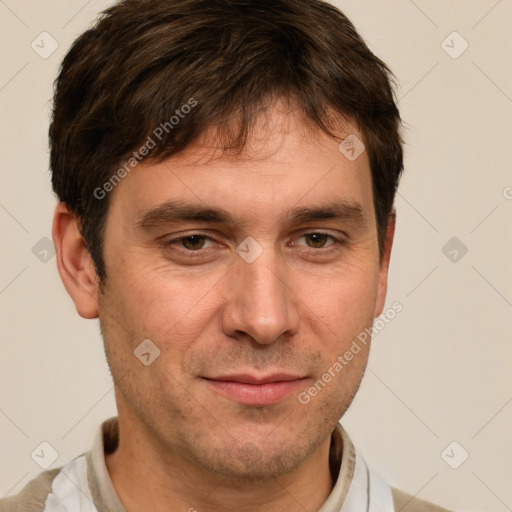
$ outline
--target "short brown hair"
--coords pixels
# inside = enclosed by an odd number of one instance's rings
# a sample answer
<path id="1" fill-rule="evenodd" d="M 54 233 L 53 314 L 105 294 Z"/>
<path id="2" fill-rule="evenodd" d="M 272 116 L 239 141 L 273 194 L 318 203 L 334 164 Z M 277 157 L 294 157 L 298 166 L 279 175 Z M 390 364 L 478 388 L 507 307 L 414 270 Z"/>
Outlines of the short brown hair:
<path id="1" fill-rule="evenodd" d="M 77 39 L 63 60 L 55 85 L 53 116 L 49 132 L 53 190 L 79 219 L 83 237 L 93 260 L 100 280 L 106 276 L 102 255 L 103 235 L 109 197 L 98 197 L 97 190 L 113 178 L 116 169 L 144 144 L 158 126 L 163 126 L 161 138 L 146 158 L 147 162 L 159 162 L 183 150 L 211 126 L 215 125 L 224 149 L 241 151 L 258 116 L 278 99 L 293 103 L 305 120 L 336 139 L 333 111 L 340 118 L 354 121 L 363 137 L 370 163 L 380 250 L 385 240 L 385 232 L 403 165 L 400 118 L 392 90 L 393 78 L 387 66 L 371 52 L 346 16 L 335 7 L 320 0 L 124 0 L 107 9 L 94 26 Z M 192 99 L 196 104 L 176 126 L 171 121 Z"/>

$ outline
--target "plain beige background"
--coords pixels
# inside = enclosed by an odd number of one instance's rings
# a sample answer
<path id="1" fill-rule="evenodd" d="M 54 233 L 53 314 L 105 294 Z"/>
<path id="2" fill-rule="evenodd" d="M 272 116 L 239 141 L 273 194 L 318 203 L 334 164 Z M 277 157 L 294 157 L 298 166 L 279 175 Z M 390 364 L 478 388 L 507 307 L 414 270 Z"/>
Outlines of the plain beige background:
<path id="1" fill-rule="evenodd" d="M 511 382 L 512 245 L 510 235 L 512 202 L 511 147 L 512 123 L 512 74 L 510 69 L 512 2 L 491 0 L 339 0 L 335 3 L 348 15 L 376 53 L 388 63 L 399 79 L 400 112 L 407 123 L 405 173 L 397 199 L 398 225 L 391 266 L 388 305 L 398 300 L 405 308 L 374 340 L 369 368 L 355 402 L 342 422 L 366 458 L 389 482 L 413 494 L 461 511 L 505 512 L 512 509 L 512 389 Z M 1 138 L 2 150 L 0 308 L 2 326 L 0 369 L 0 496 L 18 491 L 41 470 L 30 454 L 45 440 L 59 453 L 53 468 L 88 449 L 99 422 L 115 413 L 114 395 L 97 323 L 79 318 L 59 279 L 51 251 L 46 253 L 54 202 L 48 169 L 47 133 L 52 85 L 59 64 L 72 41 L 110 1 L 0 0 L 2 63 L 0 74 Z M 59 47 L 49 56 L 53 41 Z"/>

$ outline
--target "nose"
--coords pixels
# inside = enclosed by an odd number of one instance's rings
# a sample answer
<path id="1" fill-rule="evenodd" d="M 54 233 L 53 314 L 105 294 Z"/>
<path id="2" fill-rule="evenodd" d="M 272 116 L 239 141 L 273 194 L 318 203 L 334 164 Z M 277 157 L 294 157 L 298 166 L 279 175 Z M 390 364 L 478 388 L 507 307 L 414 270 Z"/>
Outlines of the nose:
<path id="1" fill-rule="evenodd" d="M 223 332 L 230 337 L 241 338 L 248 334 L 257 344 L 268 345 L 282 337 L 288 338 L 297 332 L 299 325 L 298 297 L 294 293 L 289 282 L 289 276 L 283 264 L 271 250 L 267 250 L 252 263 L 248 263 L 241 258 L 237 258 L 227 281 L 227 299 L 222 311 L 221 320 Z"/>

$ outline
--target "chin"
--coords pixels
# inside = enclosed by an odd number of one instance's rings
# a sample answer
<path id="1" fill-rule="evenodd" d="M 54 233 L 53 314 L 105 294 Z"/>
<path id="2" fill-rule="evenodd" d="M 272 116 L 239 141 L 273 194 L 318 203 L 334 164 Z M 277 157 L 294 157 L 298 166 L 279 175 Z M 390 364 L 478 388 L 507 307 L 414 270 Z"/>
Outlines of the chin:
<path id="1" fill-rule="evenodd" d="M 312 440 L 308 443 L 289 440 L 277 439 L 272 443 L 264 440 L 260 443 L 240 442 L 230 439 L 226 439 L 227 443 L 223 446 L 207 447 L 203 445 L 196 462 L 200 463 L 203 468 L 224 477 L 235 481 L 239 483 L 256 484 L 265 482 L 291 472 L 301 465 L 304 461 L 320 444 L 321 440 Z"/>

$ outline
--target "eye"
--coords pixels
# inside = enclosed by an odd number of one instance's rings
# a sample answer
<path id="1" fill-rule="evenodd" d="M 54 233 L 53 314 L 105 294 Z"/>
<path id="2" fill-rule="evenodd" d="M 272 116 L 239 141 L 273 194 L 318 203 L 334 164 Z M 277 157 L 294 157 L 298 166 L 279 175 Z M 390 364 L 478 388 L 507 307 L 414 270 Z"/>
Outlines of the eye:
<path id="1" fill-rule="evenodd" d="M 178 240 L 184 248 L 191 250 L 198 250 L 203 248 L 207 240 L 207 237 L 203 235 L 192 235 L 190 236 L 182 237 Z"/>
<path id="2" fill-rule="evenodd" d="M 302 235 L 298 240 L 304 239 L 306 243 L 304 244 L 296 242 L 293 242 L 293 245 L 306 245 L 311 248 L 322 249 L 320 248 L 328 247 L 336 243 L 336 242 L 340 243 L 341 242 L 331 235 L 325 233 L 317 232 L 313 232 Z"/>
<path id="3" fill-rule="evenodd" d="M 211 238 L 205 235 L 201 234 L 193 234 L 166 240 L 165 243 L 166 246 L 174 246 L 180 249 L 186 249 L 187 251 L 194 252 L 198 251 L 215 246 L 216 244 Z"/>

